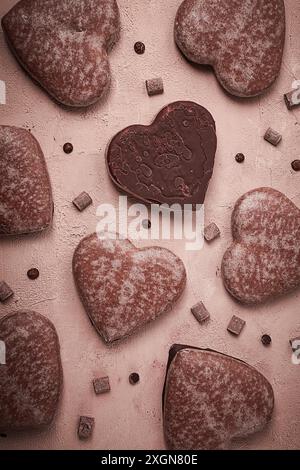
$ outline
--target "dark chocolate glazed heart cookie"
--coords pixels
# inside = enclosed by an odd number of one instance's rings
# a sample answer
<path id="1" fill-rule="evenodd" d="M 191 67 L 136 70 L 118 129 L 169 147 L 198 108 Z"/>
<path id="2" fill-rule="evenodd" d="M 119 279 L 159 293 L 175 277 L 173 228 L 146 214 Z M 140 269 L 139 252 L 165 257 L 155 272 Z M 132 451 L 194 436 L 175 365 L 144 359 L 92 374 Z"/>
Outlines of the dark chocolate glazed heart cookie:
<path id="1" fill-rule="evenodd" d="M 120 22 L 118 6 L 116 0 L 21 0 L 2 18 L 2 25 L 5 36 L 11 49 L 20 63 L 33 79 L 39 83 L 55 100 L 67 106 L 78 107 L 88 106 L 99 100 L 110 86 L 110 69 L 107 55 L 119 38 Z"/>
<path id="2" fill-rule="evenodd" d="M 8 126 L 0 126 L 0 236 L 7 235 L 19 235 L 40 232 L 46 229 L 52 224 L 53 210 L 53 203 L 51 186 L 44 156 L 39 144 L 30 132 L 20 128 Z"/>
<path id="3" fill-rule="evenodd" d="M 184 289 L 186 280 L 186 273 L 185 268 L 181 260 L 169 250 L 159 247 L 154 247 L 138 249 L 127 239 L 99 239 L 95 233 L 81 240 L 75 251 L 73 259 L 73 274 L 82 302 L 89 317 L 100 336 L 108 343 L 127 337 L 141 327 L 154 320 L 165 312 L 170 311 Z"/>
<path id="4" fill-rule="evenodd" d="M 174 345 L 170 350 L 163 397 L 163 413 L 165 438 L 169 448 L 175 450 L 207 450 L 228 449 L 232 441 L 237 438 L 243 438 L 263 429 L 271 419 L 274 405 L 274 396 L 272 387 L 265 377 L 255 369 L 246 363 L 234 358 L 214 351 L 201 349 L 189 346 Z"/>
<path id="5" fill-rule="evenodd" d="M 149 126 L 135 125 L 128 127 L 117 134 L 112 140 L 108 148 L 106 156 L 109 174 L 113 181 L 121 190 L 138 199 L 148 203 L 165 203 L 170 205 L 174 203 L 185 204 L 203 204 L 209 181 L 212 175 L 213 171 L 217 140 L 214 119 L 204 107 L 192 102 L 179 101 L 168 105 L 159 113 L 153 123 Z"/>
<path id="6" fill-rule="evenodd" d="M 175 22 L 175 41 L 182 52 L 189 60 L 198 64 L 207 64 L 212 66 L 221 85 L 231 94 L 242 97 L 249 97 L 261 94 L 273 84 L 279 74 L 281 65 L 285 36 L 285 9 L 283 0 L 249 0 L 245 1 L 237 0 L 184 0 L 178 10 Z"/>
<path id="7" fill-rule="evenodd" d="M 231 221 L 232 228 L 233 242 L 224 255 L 222 263 L 222 274 L 225 287 L 235 298 L 244 303 L 249 304 L 260 303 L 287 293 L 300 286 L 300 211 L 293 202 L 280 192 L 270 188 L 258 188 L 246 193 L 236 202 Z"/>
<path id="8" fill-rule="evenodd" d="M 59 341 L 56 331 L 52 323 L 43 316 L 37 313 L 28 311 L 21 311 L 4 316 L 0 321 L 0 338 L 3 348 L 4 356 L 0 363 L 0 432 L 6 432 L 30 429 L 41 428 L 51 423 L 57 410 L 62 384 L 62 372 Z"/>

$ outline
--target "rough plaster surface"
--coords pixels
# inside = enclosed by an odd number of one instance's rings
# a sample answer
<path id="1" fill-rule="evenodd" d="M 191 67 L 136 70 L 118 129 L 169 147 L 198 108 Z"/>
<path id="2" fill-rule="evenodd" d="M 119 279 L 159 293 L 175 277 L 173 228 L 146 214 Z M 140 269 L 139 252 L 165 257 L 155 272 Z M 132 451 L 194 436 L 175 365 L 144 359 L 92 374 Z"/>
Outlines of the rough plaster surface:
<path id="1" fill-rule="evenodd" d="M 263 432 L 234 444 L 234 448 L 257 449 L 300 448 L 299 422 L 300 418 L 300 366 L 292 365 L 289 338 L 300 335 L 299 291 L 277 301 L 255 308 L 244 307 L 238 304 L 225 292 L 220 275 L 222 255 L 231 242 L 230 219 L 232 208 L 238 197 L 254 187 L 272 186 L 285 194 L 300 207 L 299 173 L 291 171 L 290 161 L 299 158 L 300 138 L 300 107 L 288 112 L 283 100 L 283 94 L 291 89 L 293 80 L 300 77 L 300 3 L 296 0 L 286 0 L 287 20 L 287 34 L 281 75 L 273 88 L 259 99 L 239 100 L 226 95 L 209 69 L 195 67 L 187 63 L 176 48 L 173 39 L 174 18 L 181 0 L 119 0 L 122 25 L 122 38 L 111 54 L 112 88 L 106 100 L 87 111 L 67 111 L 57 105 L 25 75 L 10 53 L 0 33 L 0 78 L 7 84 L 7 105 L 0 107 L 0 123 L 30 128 L 39 141 L 45 154 L 53 187 L 55 210 L 53 229 L 40 235 L 0 241 L 0 275 L 15 289 L 15 296 L 0 308 L 1 317 L 13 309 L 33 309 L 47 316 L 55 325 L 60 338 L 64 377 L 64 390 L 59 412 L 53 427 L 41 433 L 21 434 L 0 439 L 0 448 L 11 449 L 29 448 L 76 449 L 164 449 L 161 408 L 161 393 L 169 347 L 175 342 L 214 349 L 241 358 L 257 368 L 273 385 L 275 396 L 274 420 Z M 171 315 L 163 317 L 127 341 L 110 347 L 105 346 L 94 330 L 83 310 L 72 279 L 72 257 L 74 249 L 83 236 L 94 231 L 97 221 L 95 210 L 100 201 L 118 204 L 118 193 L 106 173 L 104 153 L 110 138 L 127 125 L 149 123 L 164 105 L 180 99 L 193 100 L 206 107 L 214 116 L 218 130 L 218 147 L 214 172 L 206 197 L 206 222 L 215 221 L 221 229 L 221 237 L 197 253 L 185 251 L 184 242 L 163 242 L 155 243 L 172 250 L 186 262 L 188 280 L 186 289 Z M 81 442 L 76 435 L 78 418 L 82 414 L 96 416 L 96 425 L 92 440 Z M 144 81 L 155 76 L 163 76 L 166 93 L 152 98 L 147 97 Z M 213 318 L 205 325 L 198 325 L 189 308 L 202 299 Z M 84 212 L 79 214 L 70 201 L 83 190 L 89 191 L 95 203 Z M 111 393 L 98 397 L 93 393 L 92 378 L 102 375 L 110 375 Z M 239 338 L 233 337 L 225 329 L 233 313 L 246 320 L 247 324 Z M 283 134 L 283 142 L 276 148 L 264 141 L 263 136 L 269 125 Z M 27 279 L 26 272 L 32 265 L 40 268 L 40 276 L 35 282 Z M 146 53 L 140 57 L 134 53 L 133 45 L 138 39 L 146 43 Z M 134 371 L 140 374 L 140 383 L 133 388 L 128 382 L 128 374 Z M 262 333 L 269 333 L 274 341 L 268 349 L 259 342 Z M 16 2 L 12 0 L 1 0 L 0 7 L 1 16 Z M 69 141 L 74 144 L 74 152 L 68 156 L 62 152 L 62 145 Z M 237 164 L 233 156 L 242 151 L 246 157 L 244 164 Z M 138 244 L 144 246 L 153 245 L 151 241 Z"/>

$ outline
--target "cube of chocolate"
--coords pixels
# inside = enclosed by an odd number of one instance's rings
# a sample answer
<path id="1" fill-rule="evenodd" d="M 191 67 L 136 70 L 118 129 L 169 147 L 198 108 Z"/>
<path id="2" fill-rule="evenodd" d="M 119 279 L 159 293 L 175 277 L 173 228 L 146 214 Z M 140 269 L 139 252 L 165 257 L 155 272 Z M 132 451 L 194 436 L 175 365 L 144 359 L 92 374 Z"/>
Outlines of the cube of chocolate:
<path id="1" fill-rule="evenodd" d="M 282 135 L 276 131 L 269 127 L 264 136 L 264 139 L 274 146 L 277 146 L 280 142 L 282 139 Z"/>
<path id="2" fill-rule="evenodd" d="M 105 377 L 97 378 L 93 380 L 93 385 L 96 396 L 97 395 L 109 392 L 111 390 L 110 387 L 109 377 L 107 376 Z"/>
<path id="3" fill-rule="evenodd" d="M 76 197 L 73 201 L 73 205 L 81 212 L 85 209 L 90 205 L 91 205 L 93 201 L 92 200 L 88 193 L 87 193 L 84 191 Z"/>
<path id="4" fill-rule="evenodd" d="M 212 222 L 204 228 L 204 237 L 207 242 L 209 242 L 220 236 L 220 231 L 217 225 L 213 222 Z"/>
<path id="5" fill-rule="evenodd" d="M 94 430 L 95 420 L 93 417 L 84 416 L 80 416 L 78 428 L 78 437 L 81 439 L 86 439 L 92 436 L 93 430 Z"/>
<path id="6" fill-rule="evenodd" d="M 233 334 L 237 336 L 240 335 L 240 334 L 244 327 L 246 323 L 245 321 L 238 317 L 234 315 L 233 315 L 227 328 L 228 331 Z"/>
<path id="7" fill-rule="evenodd" d="M 162 78 L 158 77 L 160 78 L 155 78 L 148 80 L 146 80 L 146 86 L 147 92 L 149 96 L 153 96 L 155 95 L 162 94 L 164 91 L 163 81 Z"/>
<path id="8" fill-rule="evenodd" d="M 13 296 L 14 292 L 13 291 L 8 284 L 4 281 L 0 281 L 0 300 L 1 302 L 5 302 L 8 299 Z"/>
<path id="9" fill-rule="evenodd" d="M 300 105 L 300 88 L 296 89 L 295 89 L 285 94 L 284 93 L 284 98 L 287 108 L 290 110 L 295 107 L 299 105 Z"/>
<path id="10" fill-rule="evenodd" d="M 292 339 L 290 339 L 290 344 L 294 353 L 296 351 L 300 348 L 300 336 Z"/>
<path id="11" fill-rule="evenodd" d="M 206 321 L 210 318 L 210 314 L 201 300 L 198 303 L 191 308 L 191 311 L 194 316 L 199 323 L 202 323 Z"/>

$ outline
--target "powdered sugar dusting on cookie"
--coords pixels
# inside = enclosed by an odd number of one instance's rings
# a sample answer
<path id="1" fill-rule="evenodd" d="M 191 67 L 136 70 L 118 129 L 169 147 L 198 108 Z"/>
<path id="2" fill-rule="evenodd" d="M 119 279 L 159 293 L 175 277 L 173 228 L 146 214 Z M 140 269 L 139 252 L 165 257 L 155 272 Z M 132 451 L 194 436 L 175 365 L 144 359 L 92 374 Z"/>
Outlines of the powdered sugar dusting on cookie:
<path id="1" fill-rule="evenodd" d="M 0 340 L 5 342 L 6 348 L 6 367 L 0 367 L 0 428 L 3 432 L 36 428 L 50 424 L 54 416 L 58 403 L 62 380 L 62 373 L 58 338 L 52 323 L 44 317 L 34 312 L 23 311 L 8 315 L 0 320 Z"/>
<path id="2" fill-rule="evenodd" d="M 43 154 L 39 145 L 35 138 L 26 130 L 14 127 L 6 126 L 0 126 L 0 178 L 1 182 L 0 189 L 0 235 L 13 235 L 24 234 L 42 231 L 48 227 L 52 221 L 53 206 L 51 186 Z"/>
<path id="3" fill-rule="evenodd" d="M 288 292 L 300 285 L 300 210 L 283 194 L 270 188 L 261 188 L 248 192 L 238 200 L 232 215 L 232 230 L 234 243 L 226 252 L 223 259 L 222 268 L 224 283 L 229 292 L 238 299 L 246 303 L 256 303 Z"/>
<path id="4" fill-rule="evenodd" d="M 184 449 L 201 450 L 223 449 L 230 447 L 230 441 L 238 437 L 244 437 L 262 429 L 271 418 L 273 409 L 274 399 L 272 388 L 268 381 L 255 369 L 242 362 L 235 359 L 215 352 L 193 349 L 188 347 L 179 351 L 171 363 L 167 374 L 164 405 L 164 428 L 166 440 L 170 448 L 178 450 Z"/>
<path id="5" fill-rule="evenodd" d="M 58 101 L 68 106 L 88 106 L 100 99 L 110 84 L 110 72 L 107 54 L 119 38 L 120 24 L 118 7 L 115 0 L 22 0 L 3 18 L 2 25 L 8 41 L 20 62 L 31 75 L 37 81 Z"/>
<path id="6" fill-rule="evenodd" d="M 221 1 L 217 0 L 185 0 L 181 5 L 178 11 L 175 23 L 175 38 L 178 45 L 187 58 L 199 64 L 208 64 L 212 65 L 220 82 L 227 91 L 238 96 L 254 96 L 261 93 L 269 87 L 278 76 L 280 69 L 284 43 L 285 29 L 285 12 L 283 0 L 246 0 L 242 1 L 238 0 Z"/>
<path id="7" fill-rule="evenodd" d="M 99 240 L 96 234 L 92 234 L 81 241 L 74 254 L 73 263 L 74 277 L 82 300 L 88 314 L 97 330 L 106 342 L 112 342 L 127 336 L 140 327 L 153 320 L 163 313 L 171 309 L 174 303 L 179 297 L 185 285 L 186 274 L 183 262 L 171 252 L 162 248 L 154 247 L 138 250 L 129 240 Z"/>

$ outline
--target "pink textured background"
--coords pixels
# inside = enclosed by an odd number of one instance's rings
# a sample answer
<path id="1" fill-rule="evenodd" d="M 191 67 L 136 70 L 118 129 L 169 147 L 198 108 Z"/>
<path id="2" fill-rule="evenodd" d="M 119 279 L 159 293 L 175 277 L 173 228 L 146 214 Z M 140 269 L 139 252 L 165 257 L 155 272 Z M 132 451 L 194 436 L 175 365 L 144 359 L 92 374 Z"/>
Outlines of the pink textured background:
<path id="1" fill-rule="evenodd" d="M 147 449 L 164 448 L 161 411 L 161 394 L 169 345 L 176 342 L 211 348 L 236 356 L 252 364 L 269 379 L 275 391 L 276 407 L 272 424 L 261 433 L 234 444 L 235 448 L 266 449 L 300 448 L 300 366 L 292 365 L 289 338 L 300 335 L 299 291 L 287 297 L 257 308 L 239 306 L 224 290 L 219 272 L 222 254 L 231 241 L 230 224 L 231 210 L 237 198 L 247 190 L 264 185 L 271 186 L 282 191 L 300 207 L 300 174 L 291 170 L 290 162 L 299 157 L 300 139 L 299 125 L 300 109 L 288 112 L 283 100 L 283 93 L 290 90 L 293 80 L 300 77 L 300 1 L 286 0 L 287 20 L 286 45 L 280 78 L 269 92 L 260 98 L 240 100 L 228 97 L 219 86 L 212 72 L 189 65 L 177 50 L 173 41 L 173 20 L 181 0 L 119 0 L 122 24 L 122 38 L 111 55 L 113 82 L 108 99 L 87 111 L 66 111 L 51 101 L 46 94 L 25 75 L 10 53 L 0 31 L 0 78 L 7 84 L 7 106 L 0 106 L 0 123 L 28 128 L 38 138 L 46 157 L 53 187 L 55 202 L 54 229 L 39 236 L 0 241 L 0 276 L 15 289 L 15 295 L 6 305 L 0 305 L 0 316 L 16 309 L 33 309 L 53 320 L 59 334 L 64 372 L 64 390 L 58 415 L 52 427 L 42 433 L 20 434 L 0 439 L 0 449 L 38 448 L 43 449 Z M 218 148 L 214 173 L 206 198 L 206 220 L 216 221 L 222 232 L 221 238 L 197 253 L 185 251 L 183 242 L 165 242 L 158 243 L 173 250 L 185 263 L 188 275 L 186 291 L 174 310 L 127 341 L 112 347 L 105 346 L 91 325 L 78 298 L 72 278 L 71 263 L 74 248 L 83 236 L 95 230 L 97 205 L 102 202 L 118 203 L 118 193 L 109 180 L 105 167 L 104 152 L 111 137 L 122 128 L 133 123 L 148 124 L 165 104 L 180 99 L 191 99 L 208 108 L 216 120 L 218 137 Z M 91 414 L 97 419 L 93 439 L 84 443 L 77 439 L 77 421 L 80 414 Z M 190 306 L 202 299 L 212 315 L 210 323 L 201 327 L 190 313 Z M 165 95 L 148 98 L 143 81 L 154 76 L 162 76 L 165 84 Z M 102 374 L 110 375 L 112 393 L 97 397 L 93 392 L 91 379 Z M 70 202 L 82 190 L 89 191 L 95 204 L 79 214 Z M 246 327 L 239 338 L 231 337 L 225 328 L 234 313 L 247 321 Z M 269 124 L 283 134 L 283 142 L 275 149 L 261 138 Z M 142 56 L 136 55 L 132 46 L 137 39 L 146 42 L 146 53 Z M 30 281 L 25 274 L 30 267 L 38 267 L 41 275 L 37 281 Z M 133 388 L 128 382 L 128 374 L 133 371 L 139 372 L 142 381 Z M 267 349 L 259 342 L 262 333 L 270 333 L 274 341 Z M 0 0 L 0 17 L 17 1 Z M 68 141 L 74 144 L 74 152 L 70 155 L 63 154 L 62 145 Z M 246 163 L 238 165 L 233 157 L 239 151 L 246 155 Z"/>

